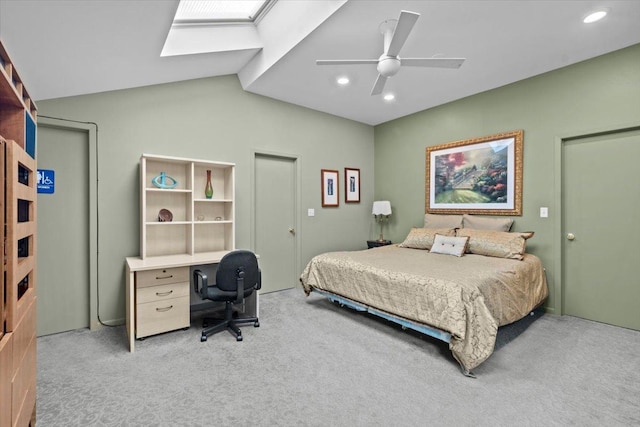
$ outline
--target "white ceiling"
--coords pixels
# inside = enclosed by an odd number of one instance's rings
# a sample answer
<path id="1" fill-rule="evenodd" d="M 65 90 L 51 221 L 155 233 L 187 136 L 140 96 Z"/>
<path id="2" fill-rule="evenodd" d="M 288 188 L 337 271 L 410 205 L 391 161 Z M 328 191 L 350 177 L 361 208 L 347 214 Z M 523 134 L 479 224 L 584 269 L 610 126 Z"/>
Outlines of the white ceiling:
<path id="1" fill-rule="evenodd" d="M 32 97 L 41 100 L 213 76 L 238 74 L 244 90 L 369 124 L 374 125 L 626 47 L 640 42 L 640 1 L 595 0 L 591 1 L 485 1 L 279 0 L 257 27 L 263 48 L 223 51 L 160 57 L 179 0 L 20 0 L 0 0 L 0 36 Z M 378 31 L 379 24 L 386 19 L 397 18 L 402 8 L 422 14 L 400 53 L 406 57 L 428 57 L 439 55 L 468 58 L 459 70 L 405 67 L 387 82 L 386 89 L 396 93 L 396 100 L 390 103 L 369 95 L 377 74 L 374 65 L 316 66 L 315 59 L 345 59 L 378 58 L 382 52 L 382 36 Z M 588 12 L 604 6 L 610 9 L 609 15 L 599 23 L 584 25 L 581 20 Z M 336 87 L 335 78 L 343 73 L 350 76 L 353 84 L 343 88 Z"/>

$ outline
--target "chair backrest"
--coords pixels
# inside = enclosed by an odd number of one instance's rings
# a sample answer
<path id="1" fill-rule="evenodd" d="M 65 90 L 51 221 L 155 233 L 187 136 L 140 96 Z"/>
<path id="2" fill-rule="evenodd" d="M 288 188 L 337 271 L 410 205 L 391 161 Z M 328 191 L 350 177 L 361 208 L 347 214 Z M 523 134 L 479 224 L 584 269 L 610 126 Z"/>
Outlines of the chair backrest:
<path id="1" fill-rule="evenodd" d="M 253 252 L 245 250 L 236 250 L 227 254 L 221 259 L 216 272 L 216 286 L 220 289 L 226 291 L 236 291 L 238 286 L 236 280 L 239 269 L 244 272 L 244 290 L 256 287 L 258 290 L 260 286 L 260 273 L 257 258 Z"/>

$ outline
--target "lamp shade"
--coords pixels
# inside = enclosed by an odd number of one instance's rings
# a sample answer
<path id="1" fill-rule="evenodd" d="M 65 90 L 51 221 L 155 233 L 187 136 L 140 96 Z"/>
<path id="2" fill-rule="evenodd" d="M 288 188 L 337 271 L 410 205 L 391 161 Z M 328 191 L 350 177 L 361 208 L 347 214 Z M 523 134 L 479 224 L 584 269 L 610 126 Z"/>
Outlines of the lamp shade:
<path id="1" fill-rule="evenodd" d="M 390 201 L 374 201 L 373 205 L 372 214 L 375 215 L 391 215 L 392 212 L 391 207 Z"/>

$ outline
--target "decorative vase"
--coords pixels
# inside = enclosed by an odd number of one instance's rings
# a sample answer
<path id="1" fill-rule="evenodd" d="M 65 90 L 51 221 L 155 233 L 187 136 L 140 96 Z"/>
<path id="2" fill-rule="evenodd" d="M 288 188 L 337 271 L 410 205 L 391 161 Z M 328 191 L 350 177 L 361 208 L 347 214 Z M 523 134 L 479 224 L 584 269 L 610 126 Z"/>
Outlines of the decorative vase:
<path id="1" fill-rule="evenodd" d="M 211 199 L 213 195 L 213 189 L 211 179 L 211 170 L 207 170 L 207 179 L 205 189 L 205 195 L 207 199 Z"/>

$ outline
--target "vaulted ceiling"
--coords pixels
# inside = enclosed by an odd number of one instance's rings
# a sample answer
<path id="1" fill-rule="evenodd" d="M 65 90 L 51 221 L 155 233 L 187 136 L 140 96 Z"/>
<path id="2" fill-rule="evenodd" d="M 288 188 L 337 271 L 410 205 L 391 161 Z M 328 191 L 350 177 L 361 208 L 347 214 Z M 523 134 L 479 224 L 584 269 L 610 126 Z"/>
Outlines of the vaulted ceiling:
<path id="1" fill-rule="evenodd" d="M 245 39 L 237 25 L 204 29 L 205 37 L 187 44 L 191 48 L 189 54 L 161 56 L 179 0 L 20 0 L 0 0 L 0 36 L 33 98 L 39 100 L 71 96 L 213 76 L 237 74 L 244 90 L 368 124 L 374 125 L 640 43 L 640 1 L 589 0 L 511 1 L 477 1 L 279 0 Z M 451 56 L 467 58 L 458 70 L 404 67 L 388 81 L 385 90 L 395 94 L 395 100 L 386 103 L 381 96 L 369 95 L 377 74 L 376 65 L 317 66 L 315 59 L 377 59 L 383 52 L 383 39 L 378 27 L 384 20 L 397 18 L 402 9 L 421 14 L 400 53 L 405 57 Z M 603 21 L 586 25 L 581 20 L 591 11 L 607 7 L 610 13 Z M 341 75 L 350 76 L 350 84 L 341 88 L 334 80 Z"/>

